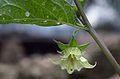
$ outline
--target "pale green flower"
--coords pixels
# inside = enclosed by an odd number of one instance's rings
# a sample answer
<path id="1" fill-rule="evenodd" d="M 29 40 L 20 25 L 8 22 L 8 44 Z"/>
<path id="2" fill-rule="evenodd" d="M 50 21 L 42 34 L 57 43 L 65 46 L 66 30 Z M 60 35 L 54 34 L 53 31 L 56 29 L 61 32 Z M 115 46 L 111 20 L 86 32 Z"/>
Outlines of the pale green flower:
<path id="1" fill-rule="evenodd" d="M 78 70 L 79 71 L 83 68 L 94 68 L 96 64 L 94 65 L 89 64 L 88 60 L 87 59 L 83 57 L 83 53 L 85 52 L 85 48 L 89 45 L 89 43 L 80 45 L 79 46 L 75 38 L 74 37 L 73 35 L 69 43 L 70 44 L 64 44 L 60 42 L 56 41 L 59 47 L 62 51 L 58 53 L 60 53 L 62 55 L 60 60 L 59 60 L 55 63 L 60 65 L 62 69 L 66 69 L 69 74 L 72 74 L 74 70 Z"/>
<path id="2" fill-rule="evenodd" d="M 73 55 L 74 54 L 76 56 L 81 56 L 82 54 L 81 50 L 77 47 L 70 47 L 66 49 L 63 51 L 63 54 L 66 59 L 70 54 Z"/>
<path id="3" fill-rule="evenodd" d="M 60 62 L 59 60 L 57 64 L 59 64 L 60 65 L 62 69 L 66 69 L 69 74 L 72 74 L 74 70 L 78 70 L 79 71 L 83 68 L 93 68 L 96 66 L 94 65 L 89 64 L 89 63 L 86 58 L 85 58 L 81 55 L 82 56 L 75 54 L 77 53 L 73 54 L 75 53 L 72 53 L 76 51 L 70 51 L 70 54 L 67 56 L 62 56 Z M 71 47 L 71 49 L 72 49 L 72 48 Z M 77 52 L 78 54 L 78 51 Z"/>

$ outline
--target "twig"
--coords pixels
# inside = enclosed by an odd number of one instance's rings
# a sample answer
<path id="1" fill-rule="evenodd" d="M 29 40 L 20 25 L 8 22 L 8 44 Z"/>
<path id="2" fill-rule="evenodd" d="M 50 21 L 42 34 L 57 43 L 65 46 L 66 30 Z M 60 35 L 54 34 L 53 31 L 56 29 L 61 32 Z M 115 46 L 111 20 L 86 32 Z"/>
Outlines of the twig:
<path id="1" fill-rule="evenodd" d="M 103 53 L 106 57 L 115 70 L 120 77 L 120 67 L 116 60 L 115 59 L 110 52 L 106 46 L 103 41 L 101 41 L 96 32 L 92 27 L 85 14 L 82 8 L 82 7 L 78 1 L 79 0 L 74 0 L 75 3 L 79 12 L 79 13 L 83 20 L 85 24 L 89 29 L 88 32 L 93 38 L 96 42 L 103 52 Z"/>

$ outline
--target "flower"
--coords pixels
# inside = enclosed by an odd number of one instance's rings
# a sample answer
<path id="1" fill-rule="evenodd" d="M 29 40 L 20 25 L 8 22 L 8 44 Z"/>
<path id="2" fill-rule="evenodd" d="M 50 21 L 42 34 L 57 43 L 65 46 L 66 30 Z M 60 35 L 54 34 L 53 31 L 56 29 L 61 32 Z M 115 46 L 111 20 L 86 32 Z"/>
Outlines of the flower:
<path id="1" fill-rule="evenodd" d="M 59 63 L 56 63 L 60 65 L 62 69 L 66 69 L 69 74 L 72 74 L 74 70 L 78 70 L 79 71 L 83 68 L 93 68 L 96 66 L 94 65 L 89 64 L 88 60 L 82 56 L 79 49 L 74 47 L 72 48 L 68 48 L 65 53 L 66 55 L 61 56 L 61 59 L 57 62 Z"/>
<path id="2" fill-rule="evenodd" d="M 76 70 L 80 71 L 82 68 L 93 68 L 97 65 L 95 64 L 96 65 L 91 65 L 88 61 L 83 55 L 85 51 L 85 47 L 86 49 L 89 44 L 90 43 L 88 43 L 80 45 L 79 46 L 75 38 L 74 37 L 73 35 L 69 43 L 70 44 L 64 44 L 60 42 L 56 41 L 59 47 L 62 51 L 58 53 L 62 54 L 61 55 L 61 59 L 56 62 L 56 64 L 60 65 L 62 69 L 66 69 L 69 74 L 71 74 Z"/>

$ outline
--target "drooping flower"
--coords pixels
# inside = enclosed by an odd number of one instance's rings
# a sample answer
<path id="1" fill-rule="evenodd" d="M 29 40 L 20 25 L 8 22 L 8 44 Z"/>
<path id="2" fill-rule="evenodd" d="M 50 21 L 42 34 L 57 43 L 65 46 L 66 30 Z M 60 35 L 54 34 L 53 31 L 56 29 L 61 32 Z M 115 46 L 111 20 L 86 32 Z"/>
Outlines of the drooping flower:
<path id="1" fill-rule="evenodd" d="M 88 43 L 86 44 L 78 45 L 78 44 L 75 38 L 73 36 L 71 40 L 70 40 L 69 44 L 64 44 L 60 42 L 56 41 L 59 47 L 62 51 L 58 53 L 62 54 L 61 55 L 61 59 L 57 61 L 59 62 L 55 63 L 60 65 L 62 69 L 66 69 L 69 74 L 71 74 L 75 71 L 73 70 L 78 70 L 79 71 L 83 68 L 94 68 L 96 64 L 94 65 L 89 64 L 88 60 L 83 56 L 84 51 L 85 53 L 85 49 L 89 44 Z"/>

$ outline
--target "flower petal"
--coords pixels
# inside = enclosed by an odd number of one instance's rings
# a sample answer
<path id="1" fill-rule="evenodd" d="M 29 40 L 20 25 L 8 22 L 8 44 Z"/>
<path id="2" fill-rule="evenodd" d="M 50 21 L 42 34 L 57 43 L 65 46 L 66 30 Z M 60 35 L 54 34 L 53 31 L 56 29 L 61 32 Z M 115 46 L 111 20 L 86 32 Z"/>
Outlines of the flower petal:
<path id="1" fill-rule="evenodd" d="M 87 61 L 88 60 L 83 57 L 80 57 L 81 65 L 85 68 L 94 68 L 96 66 L 96 62 L 95 65 L 88 64 L 90 63 Z"/>
<path id="2" fill-rule="evenodd" d="M 66 52 L 67 53 L 77 55 L 79 55 L 80 57 L 81 53 L 81 52 L 79 48 L 77 47 L 71 47 L 67 49 Z"/>

